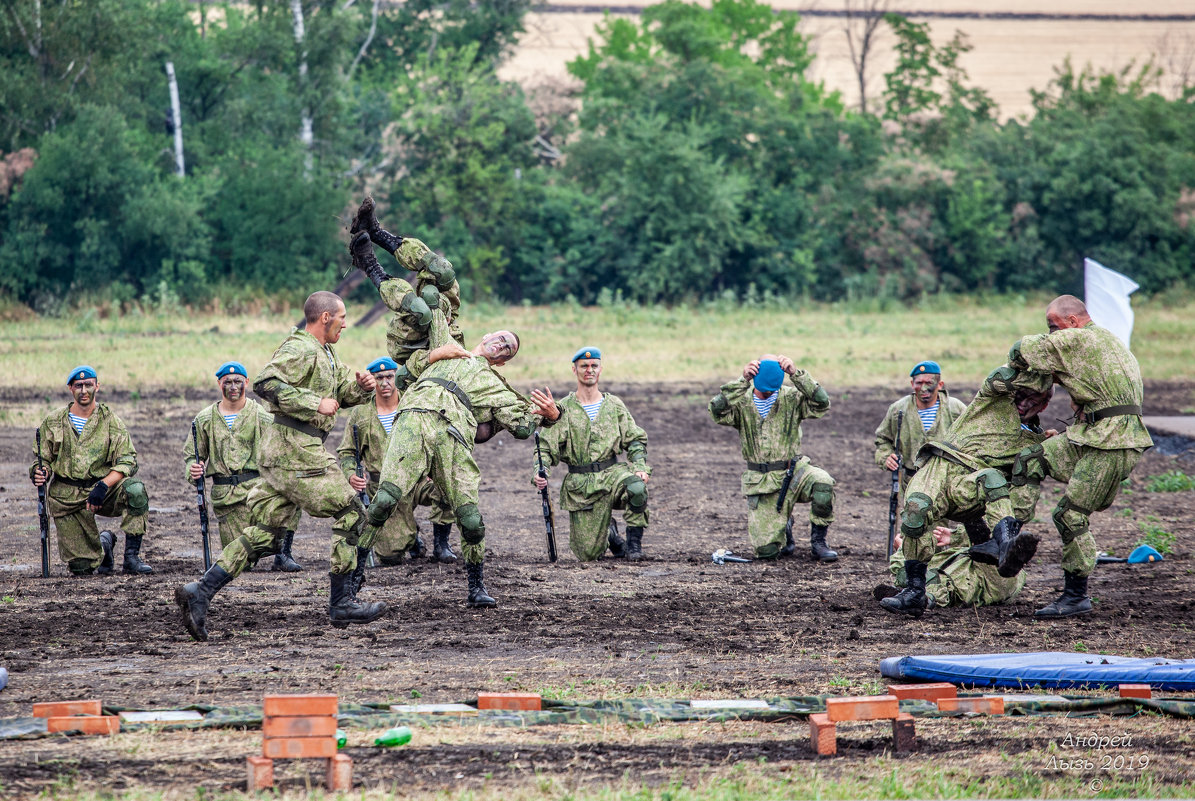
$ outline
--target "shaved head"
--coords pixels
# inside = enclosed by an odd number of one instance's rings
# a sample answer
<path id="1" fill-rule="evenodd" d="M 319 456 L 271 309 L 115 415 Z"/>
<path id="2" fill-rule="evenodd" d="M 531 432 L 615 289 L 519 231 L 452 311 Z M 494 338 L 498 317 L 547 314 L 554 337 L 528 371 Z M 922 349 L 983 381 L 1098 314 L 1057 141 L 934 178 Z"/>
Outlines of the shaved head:
<path id="1" fill-rule="evenodd" d="M 1063 317 L 1075 316 L 1082 317 L 1088 314 L 1086 306 L 1084 302 L 1075 296 L 1071 295 L 1061 295 L 1051 302 L 1047 309 L 1047 313 L 1053 312 Z"/>
<path id="2" fill-rule="evenodd" d="M 304 305 L 304 318 L 309 325 L 318 321 L 325 311 L 336 316 L 342 299 L 333 292 L 325 291 L 317 291 L 308 297 Z"/>

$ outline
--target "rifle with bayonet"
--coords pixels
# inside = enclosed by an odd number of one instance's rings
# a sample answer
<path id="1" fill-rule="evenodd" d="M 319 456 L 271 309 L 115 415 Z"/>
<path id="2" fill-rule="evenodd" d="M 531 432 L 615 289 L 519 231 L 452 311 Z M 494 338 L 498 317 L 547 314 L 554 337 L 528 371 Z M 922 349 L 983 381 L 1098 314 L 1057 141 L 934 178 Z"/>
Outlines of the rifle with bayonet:
<path id="1" fill-rule="evenodd" d="M 212 562 L 209 538 L 209 520 L 205 494 L 205 477 L 201 474 L 195 481 L 202 542 L 202 547 L 205 573 L 211 566 Z M 198 445 L 196 423 L 193 419 L 191 430 L 195 452 L 196 462 L 206 461 L 201 456 Z"/>
<path id="2" fill-rule="evenodd" d="M 549 562 L 557 562 L 557 556 L 554 527 L 554 515 L 550 503 L 548 489 L 546 485 L 540 490 L 542 506 L 542 511 L 545 523 Z M 538 476 L 547 480 L 547 474 L 544 467 L 542 453 L 540 449 L 540 436 L 538 431 L 535 431 L 535 443 L 538 466 Z"/>
<path id="3" fill-rule="evenodd" d="M 49 578 L 49 524 L 46 501 L 46 481 L 37 487 L 42 569 L 42 578 Z M 41 436 L 39 427 L 36 431 L 37 469 L 39 475 L 45 472 L 43 466 L 41 452 Z"/>
<path id="4" fill-rule="evenodd" d="M 889 526 L 887 554 L 890 558 L 894 550 L 894 543 L 896 532 L 900 487 L 900 472 L 902 468 L 901 439 L 904 411 L 898 412 L 897 430 L 895 444 L 895 456 L 897 460 L 897 466 L 891 473 L 892 482 L 889 509 Z"/>

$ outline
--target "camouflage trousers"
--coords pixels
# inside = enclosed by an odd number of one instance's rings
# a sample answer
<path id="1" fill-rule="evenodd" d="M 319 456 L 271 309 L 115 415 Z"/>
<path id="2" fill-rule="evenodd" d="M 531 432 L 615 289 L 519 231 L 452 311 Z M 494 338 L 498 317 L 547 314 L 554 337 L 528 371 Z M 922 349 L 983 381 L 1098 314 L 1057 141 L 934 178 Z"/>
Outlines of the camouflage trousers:
<path id="1" fill-rule="evenodd" d="M 216 562 L 234 577 L 263 556 L 279 553 L 286 532 L 301 511 L 315 518 L 333 518 L 330 572 L 337 574 L 350 573 L 356 566 L 356 543 L 365 519 L 364 507 L 329 454 L 329 467 L 319 472 L 286 470 L 264 466 L 260 468 L 261 480 L 250 492 L 246 502 L 249 510 L 250 524 L 222 550 Z"/>
<path id="2" fill-rule="evenodd" d="M 1097 547 L 1090 529 L 1089 517 L 1093 512 L 1105 510 L 1112 504 L 1119 493 L 1121 482 L 1129 476 L 1141 457 L 1141 451 L 1134 449 L 1105 450 L 1077 445 L 1066 440 L 1065 436 L 1055 436 L 1045 441 L 1042 445 L 1049 476 L 1067 484 L 1066 490 L 1053 511 L 1052 518 L 1061 538 L 1063 547 L 1062 570 L 1087 577 L 1095 570 Z"/>
<path id="3" fill-rule="evenodd" d="M 903 540 L 901 552 L 903 559 L 929 562 L 936 551 L 932 534 L 934 527 L 947 520 L 959 520 L 981 515 L 992 525 L 1004 517 L 1014 516 L 1014 504 L 1010 493 L 998 498 L 991 498 L 984 490 L 983 474 L 988 471 L 974 471 L 940 456 L 931 459 L 917 471 L 909 484 L 901 524 Z M 1008 493 L 1012 488 L 1006 483 L 1003 492 Z M 1024 506 L 1025 502 L 1023 498 L 1017 502 Z"/>
<path id="4" fill-rule="evenodd" d="M 828 509 L 820 509 L 814 505 L 813 489 L 816 484 L 833 485 L 834 480 L 827 472 L 810 464 L 805 466 L 799 475 L 795 475 L 781 510 L 776 510 L 779 492 L 746 496 L 748 509 L 748 534 L 755 555 L 760 558 L 774 558 L 786 541 L 786 527 L 797 503 L 811 503 L 809 519 L 813 525 L 830 525 L 834 519 L 832 499 Z"/>
<path id="5" fill-rule="evenodd" d="M 471 534 L 467 528 L 472 520 L 480 521 L 480 513 L 477 508 L 480 471 L 469 448 L 454 433 L 451 425 L 436 413 L 418 410 L 400 412 L 396 419 L 382 468 L 379 492 L 388 491 L 400 499 L 409 499 L 426 479 L 430 478 L 441 495 L 443 504 L 454 512 L 460 530 L 462 557 L 467 564 L 481 564 L 485 559 L 484 523 L 473 527 Z M 392 514 L 402 505 L 401 501 Z"/>
<path id="6" fill-rule="evenodd" d="M 96 517 L 121 517 L 121 530 L 128 536 L 143 536 L 147 533 L 148 510 L 148 498 L 144 485 L 137 477 L 127 477 L 109 490 L 98 513 L 91 513 L 85 504 L 91 488 L 74 487 L 60 482 L 51 482 L 47 492 L 47 511 L 54 521 L 60 557 L 73 573 L 83 573 L 98 567 L 103 558 Z"/>
<path id="7" fill-rule="evenodd" d="M 418 527 L 415 517 L 415 507 L 422 506 L 431 507 L 430 519 L 433 524 L 452 524 L 455 520 L 451 510 L 444 505 L 443 496 L 430 479 L 426 479 L 418 484 L 410 497 L 396 505 L 387 521 L 378 531 L 372 547 L 379 558 L 385 560 L 396 560 L 414 544 L 418 531 Z M 371 497 L 376 496 L 378 486 L 372 483 L 368 488 Z"/>
<path id="8" fill-rule="evenodd" d="M 1011 578 L 1004 578 L 1000 576 L 995 566 L 974 562 L 966 553 L 969 542 L 960 547 L 955 545 L 937 552 L 930 558 L 927 570 L 926 593 L 937 606 L 983 606 L 1003 603 L 1013 598 L 1023 589 L 1026 579 L 1024 571 Z M 907 585 L 904 567 L 904 555 L 898 551 L 893 553 L 889 563 L 889 569 L 898 588 Z M 957 540 L 961 532 L 955 535 Z"/>
<path id="9" fill-rule="evenodd" d="M 635 526 L 646 528 L 649 523 L 649 514 L 647 509 L 637 512 L 628 508 L 628 495 L 625 480 L 635 475 L 633 469 L 627 464 L 620 463 L 600 473 L 601 483 L 607 488 L 606 492 L 596 493 L 585 499 L 589 504 L 587 508 L 570 511 L 569 546 L 576 558 L 581 561 L 592 561 L 602 558 L 608 548 L 608 531 L 614 509 L 624 510 L 624 522 L 627 527 Z"/>
<path id="10" fill-rule="evenodd" d="M 212 508 L 217 518 L 220 542 L 222 548 L 240 536 L 250 524 L 251 518 L 247 496 L 244 500 L 224 506 L 217 506 L 213 501 Z M 296 508 L 291 519 L 286 526 L 286 531 L 295 531 L 301 519 L 301 511 Z M 253 485 L 260 483 L 260 479 L 254 479 Z"/>

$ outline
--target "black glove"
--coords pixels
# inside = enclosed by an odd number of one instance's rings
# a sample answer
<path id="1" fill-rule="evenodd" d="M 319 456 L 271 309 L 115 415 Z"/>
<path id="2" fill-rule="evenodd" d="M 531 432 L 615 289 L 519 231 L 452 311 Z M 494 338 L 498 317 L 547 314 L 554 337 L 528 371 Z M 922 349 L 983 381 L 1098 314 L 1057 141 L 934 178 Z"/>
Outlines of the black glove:
<path id="1" fill-rule="evenodd" d="M 102 505 L 106 497 L 108 491 L 108 487 L 102 480 L 93 487 L 88 496 L 87 504 L 98 507 Z"/>

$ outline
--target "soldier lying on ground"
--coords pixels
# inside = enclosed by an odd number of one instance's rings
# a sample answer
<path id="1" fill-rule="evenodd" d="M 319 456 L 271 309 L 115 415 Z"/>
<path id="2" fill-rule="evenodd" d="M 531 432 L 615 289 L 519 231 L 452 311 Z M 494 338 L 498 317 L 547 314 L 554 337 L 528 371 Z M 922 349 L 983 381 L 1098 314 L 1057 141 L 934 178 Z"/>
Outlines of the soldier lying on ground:
<path id="1" fill-rule="evenodd" d="M 934 554 L 927 563 L 926 590 L 927 608 L 951 606 L 966 607 L 1000 604 L 1012 599 L 1022 590 L 1026 581 L 1026 574 L 1023 569 L 1011 577 L 1002 577 L 994 566 L 975 561 L 969 551 L 972 545 L 962 526 L 953 530 L 939 525 L 933 530 Z M 902 537 L 898 533 L 895 539 L 895 549 L 889 561 L 889 570 L 896 586 L 879 585 L 872 591 L 877 600 L 898 595 L 899 589 L 907 586 L 904 557 L 900 552 Z"/>

